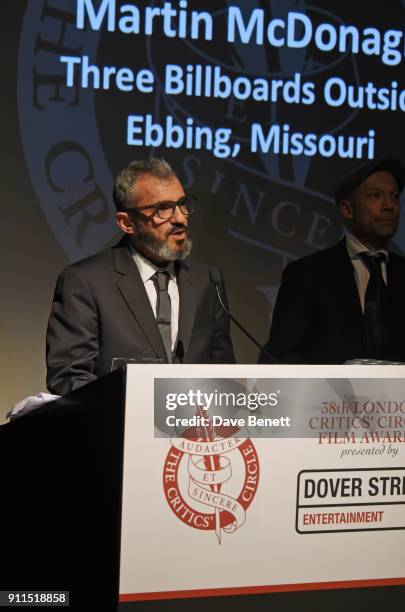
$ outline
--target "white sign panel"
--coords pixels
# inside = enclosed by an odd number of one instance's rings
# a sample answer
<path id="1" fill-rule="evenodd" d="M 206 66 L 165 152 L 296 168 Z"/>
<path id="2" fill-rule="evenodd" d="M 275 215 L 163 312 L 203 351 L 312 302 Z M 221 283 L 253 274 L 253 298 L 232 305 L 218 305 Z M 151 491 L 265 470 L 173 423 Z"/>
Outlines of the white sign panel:
<path id="1" fill-rule="evenodd" d="M 120 601 L 241 593 L 404 583 L 405 515 L 405 367 L 395 366 L 200 366 L 136 365 L 128 367 L 126 404 L 120 582 Z M 214 404 L 227 404 L 222 416 L 215 417 Z"/>

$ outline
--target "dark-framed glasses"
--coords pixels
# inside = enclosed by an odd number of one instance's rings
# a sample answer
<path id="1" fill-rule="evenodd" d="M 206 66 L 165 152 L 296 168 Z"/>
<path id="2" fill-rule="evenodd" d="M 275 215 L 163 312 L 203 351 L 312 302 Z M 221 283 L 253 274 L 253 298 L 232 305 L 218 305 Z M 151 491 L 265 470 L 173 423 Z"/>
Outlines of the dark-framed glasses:
<path id="1" fill-rule="evenodd" d="M 156 215 L 163 220 L 168 220 L 172 218 L 175 213 L 176 206 L 178 207 L 184 216 L 189 216 L 194 211 L 197 198 L 194 196 L 185 196 L 176 201 L 164 201 L 143 207 L 130 209 L 126 212 L 135 213 L 141 213 L 147 210 L 154 210 L 154 215 Z"/>

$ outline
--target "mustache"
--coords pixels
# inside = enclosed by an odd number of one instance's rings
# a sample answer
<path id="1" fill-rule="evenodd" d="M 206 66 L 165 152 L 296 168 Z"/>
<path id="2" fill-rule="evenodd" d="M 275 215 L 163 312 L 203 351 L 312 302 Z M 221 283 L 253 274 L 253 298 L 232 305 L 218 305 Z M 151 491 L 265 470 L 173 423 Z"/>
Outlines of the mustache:
<path id="1" fill-rule="evenodd" d="M 176 223 L 169 229 L 167 235 L 170 235 L 178 233 L 180 231 L 188 232 L 187 231 L 187 226 L 184 224 L 180 223 Z"/>

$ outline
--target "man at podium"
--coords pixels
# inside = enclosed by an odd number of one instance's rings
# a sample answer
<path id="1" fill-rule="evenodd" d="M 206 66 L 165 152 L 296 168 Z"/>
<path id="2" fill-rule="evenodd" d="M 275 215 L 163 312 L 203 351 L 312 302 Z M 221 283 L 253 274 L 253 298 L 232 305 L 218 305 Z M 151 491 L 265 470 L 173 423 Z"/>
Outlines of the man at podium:
<path id="1" fill-rule="evenodd" d="M 117 209 L 116 220 L 124 235 L 118 244 L 66 268 L 58 277 L 47 332 L 47 384 L 50 391 L 59 394 L 65 394 L 109 372 L 113 358 L 118 358 L 173 363 L 234 363 L 234 354 L 229 332 L 229 321 L 219 304 L 208 266 L 189 258 L 191 243 L 188 233 L 189 216 L 193 213 L 196 201 L 194 197 L 186 194 L 175 173 L 165 160 L 153 159 L 132 162 L 118 174 L 114 184 L 113 197 Z"/>

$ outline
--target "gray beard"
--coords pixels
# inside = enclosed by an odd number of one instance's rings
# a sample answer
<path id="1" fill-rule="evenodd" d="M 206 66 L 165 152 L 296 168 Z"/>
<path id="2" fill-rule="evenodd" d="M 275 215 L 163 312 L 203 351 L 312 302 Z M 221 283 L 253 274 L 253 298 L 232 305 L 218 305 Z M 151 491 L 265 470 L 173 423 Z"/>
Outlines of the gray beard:
<path id="1" fill-rule="evenodd" d="M 166 261 L 170 261 L 183 260 L 190 254 L 192 246 L 192 241 L 187 237 L 184 244 L 182 250 L 176 250 L 169 247 L 163 242 L 161 242 L 138 230 L 137 234 L 133 238 L 133 242 L 136 249 L 138 246 L 142 247 L 153 255 Z"/>

